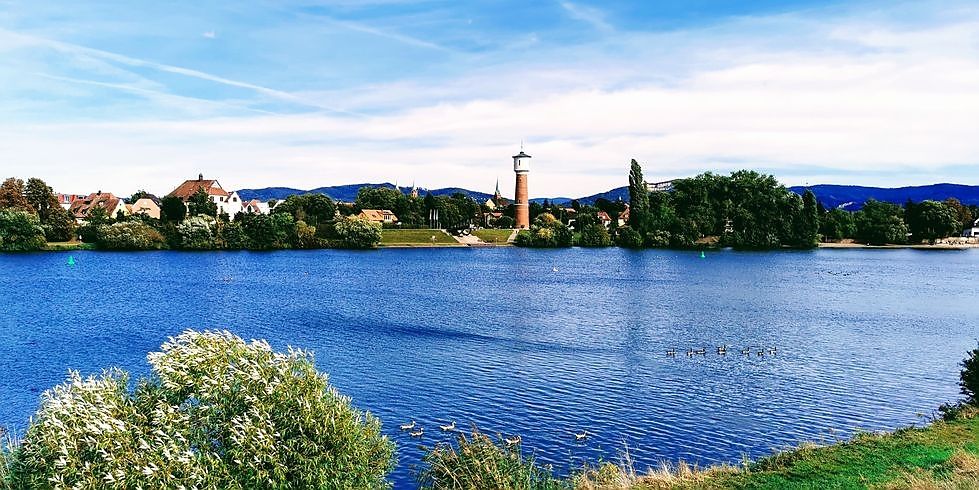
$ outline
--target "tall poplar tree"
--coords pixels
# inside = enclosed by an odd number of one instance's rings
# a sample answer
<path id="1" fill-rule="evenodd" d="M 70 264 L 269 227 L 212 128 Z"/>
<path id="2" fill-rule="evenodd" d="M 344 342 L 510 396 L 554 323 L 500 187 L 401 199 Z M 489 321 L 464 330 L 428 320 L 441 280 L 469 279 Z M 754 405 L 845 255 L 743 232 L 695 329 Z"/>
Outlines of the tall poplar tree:
<path id="1" fill-rule="evenodd" d="M 649 206 L 649 198 L 642 172 L 640 164 L 632 158 L 629 176 L 630 210 L 629 217 L 629 226 L 642 234 L 646 231 L 646 223 L 648 222 Z"/>

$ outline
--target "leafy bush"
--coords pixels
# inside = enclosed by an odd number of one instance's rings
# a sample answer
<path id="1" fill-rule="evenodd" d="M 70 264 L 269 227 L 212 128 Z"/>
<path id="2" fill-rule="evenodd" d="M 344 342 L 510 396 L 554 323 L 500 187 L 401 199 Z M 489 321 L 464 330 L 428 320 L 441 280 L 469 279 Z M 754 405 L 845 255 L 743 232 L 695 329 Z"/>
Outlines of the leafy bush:
<path id="1" fill-rule="evenodd" d="M 601 224 L 595 223 L 583 227 L 578 245 L 585 247 L 607 247 L 611 245 L 611 238 L 605 227 Z"/>
<path id="2" fill-rule="evenodd" d="M 369 221 L 355 217 L 350 217 L 337 220 L 334 227 L 336 236 L 336 244 L 341 247 L 346 248 L 363 249 L 376 247 L 381 239 L 381 225 L 377 223 L 373 223 Z"/>
<path id="3" fill-rule="evenodd" d="M 968 403 L 975 405 L 979 405 L 979 346 L 968 353 L 968 357 L 961 363 L 962 370 L 960 373 L 960 392 L 968 397 Z"/>
<path id="4" fill-rule="evenodd" d="M 321 245 L 320 241 L 316 236 L 317 227 L 309 225 L 304 221 L 297 221 L 295 225 L 295 231 L 294 248 L 307 249 L 317 248 Z"/>
<path id="5" fill-rule="evenodd" d="M 648 247 L 653 247 L 658 248 L 671 246 L 671 235 L 668 231 L 662 230 L 658 231 L 652 231 L 647 233 L 645 239 L 645 245 Z"/>
<path id="6" fill-rule="evenodd" d="M 292 242 L 292 237 L 295 231 L 294 219 L 290 213 L 277 213 L 270 215 L 257 214 L 253 215 L 249 214 L 241 215 L 243 228 L 248 238 L 248 248 L 260 250 L 267 250 L 289 248 Z"/>
<path id="7" fill-rule="evenodd" d="M 643 238 L 639 233 L 629 226 L 624 226 L 618 230 L 616 244 L 621 247 L 637 249 L 643 247 Z"/>
<path id="8" fill-rule="evenodd" d="M 112 250 L 155 250 L 163 248 L 165 244 L 164 238 L 155 228 L 138 221 L 125 221 L 109 225 L 99 225 L 96 244 L 101 248 Z"/>
<path id="9" fill-rule="evenodd" d="M 458 436 L 456 446 L 441 443 L 423 457 L 427 466 L 419 475 L 420 487 L 424 489 L 488 489 L 511 490 L 548 490 L 565 488 L 564 483 L 555 477 L 550 468 L 537 465 L 532 457 L 523 457 L 518 446 L 510 447 L 495 443 L 487 436 L 474 430 L 469 438 L 464 433 Z"/>
<path id="10" fill-rule="evenodd" d="M 217 244 L 219 248 L 238 250 L 248 247 L 248 238 L 242 226 L 239 222 L 234 222 L 226 223 L 218 220 L 215 231 Z"/>
<path id="11" fill-rule="evenodd" d="M 38 250 L 46 246 L 45 233 L 36 214 L 30 212 L 14 209 L 2 209 L 0 213 L 0 251 L 29 251 Z"/>
<path id="12" fill-rule="evenodd" d="M 494 227 L 500 229 L 512 229 L 515 225 L 515 221 L 512 217 L 508 216 L 502 216 L 492 223 Z"/>
<path id="13" fill-rule="evenodd" d="M 550 213 L 541 213 L 534 221 L 529 231 L 522 231 L 516 236 L 515 244 L 519 246 L 530 247 L 568 247 L 572 246 L 573 238 L 573 232 L 565 225 L 558 220 Z"/>
<path id="14" fill-rule="evenodd" d="M 315 370 L 312 355 L 299 349 L 277 354 L 263 341 L 247 342 L 227 332 L 187 332 L 163 344 L 162 351 L 148 355 L 153 375 L 139 382 L 133 391 L 129 391 L 127 374 L 116 369 L 86 378 L 72 372 L 66 382 L 46 392 L 21 445 L 13 451 L 9 478 L 12 488 L 102 488 L 108 486 L 123 488 L 373 488 L 389 486 L 385 479 L 394 464 L 394 445 L 380 433 L 380 422 L 370 414 L 354 409 L 346 398 L 329 386 L 326 376 Z"/>
<path id="15" fill-rule="evenodd" d="M 185 220 L 177 226 L 177 230 L 180 236 L 180 248 L 190 250 L 208 250 L 217 248 L 215 241 L 215 219 L 205 215 L 196 215 Z"/>

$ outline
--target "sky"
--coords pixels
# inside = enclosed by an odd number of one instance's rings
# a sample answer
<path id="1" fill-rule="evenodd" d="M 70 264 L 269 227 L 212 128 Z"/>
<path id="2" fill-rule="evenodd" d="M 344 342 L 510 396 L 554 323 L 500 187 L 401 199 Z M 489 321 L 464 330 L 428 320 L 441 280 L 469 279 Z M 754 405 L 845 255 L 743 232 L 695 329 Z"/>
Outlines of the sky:
<path id="1" fill-rule="evenodd" d="M 277 186 L 301 188 L 383 181 L 429 188 L 455 186 L 490 192 L 499 178 L 504 195 L 513 194 L 512 156 L 523 148 L 532 156 L 531 197 L 586 196 L 626 184 L 630 159 L 641 161 L 649 182 L 747 168 L 773 174 L 787 185 L 827 183 L 894 186 L 949 182 L 979 185 L 979 1 L 958 1 L 647 1 L 283 0 L 164 2 L 0 0 L 0 176 L 40 177 L 64 193 L 112 192 L 124 196 L 141 189 L 162 195 L 201 172 L 229 189 Z"/>

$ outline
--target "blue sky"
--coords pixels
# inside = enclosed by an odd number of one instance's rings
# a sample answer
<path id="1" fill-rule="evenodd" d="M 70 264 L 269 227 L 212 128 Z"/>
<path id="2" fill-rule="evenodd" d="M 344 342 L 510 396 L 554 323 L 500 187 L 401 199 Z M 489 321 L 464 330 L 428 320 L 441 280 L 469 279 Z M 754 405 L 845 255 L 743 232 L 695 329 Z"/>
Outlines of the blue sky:
<path id="1" fill-rule="evenodd" d="M 81 2 L 0 0 L 0 174 L 41 177 L 63 192 L 109 191 L 125 195 L 141 187 L 160 194 L 202 171 L 230 188 L 274 186 L 310 187 L 370 181 L 490 190 L 498 177 L 506 184 L 512 177 L 509 158 L 523 141 L 533 157 L 532 195 L 586 195 L 624 184 L 630 158 L 641 160 L 651 181 L 748 167 L 771 172 L 787 184 L 846 183 L 896 186 L 939 181 L 979 184 L 979 9 L 974 2 L 685 1 L 681 2 L 328 0 L 244 2 Z"/>

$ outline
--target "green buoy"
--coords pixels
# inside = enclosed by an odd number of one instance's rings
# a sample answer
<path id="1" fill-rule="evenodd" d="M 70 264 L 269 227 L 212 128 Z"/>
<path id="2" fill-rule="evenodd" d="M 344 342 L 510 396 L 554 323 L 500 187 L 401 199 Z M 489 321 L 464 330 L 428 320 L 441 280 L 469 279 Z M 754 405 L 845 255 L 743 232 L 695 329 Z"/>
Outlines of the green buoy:
<path id="1" fill-rule="evenodd" d="M 705 258 L 705 253 L 702 249 L 700 253 L 700 258 Z"/>
<path id="2" fill-rule="evenodd" d="M 69 256 L 68 263 L 66 263 L 70 266 L 74 266 L 76 264 L 75 260 L 73 256 Z"/>

